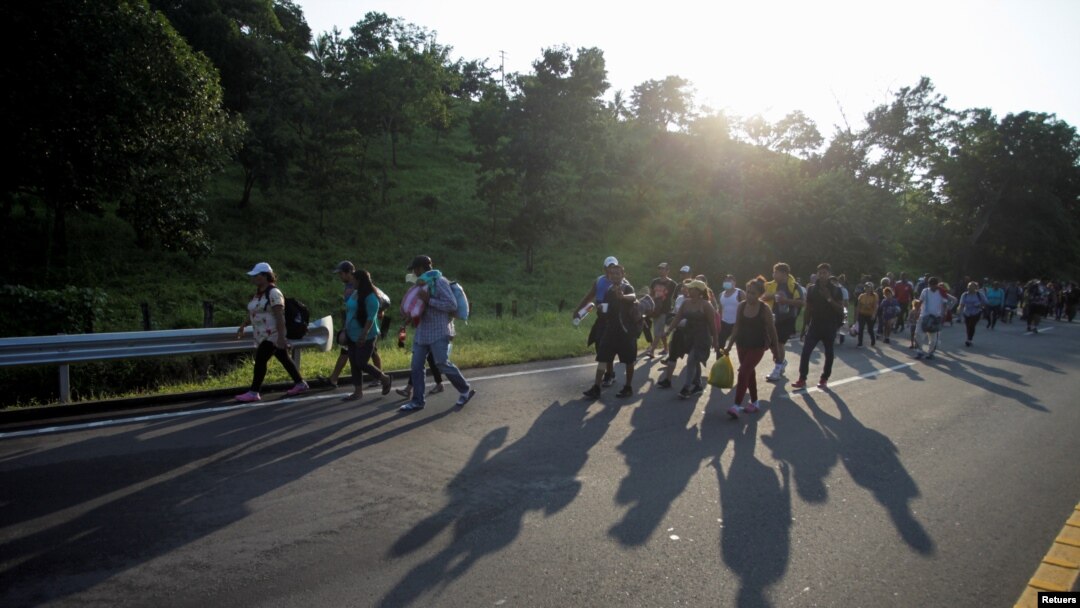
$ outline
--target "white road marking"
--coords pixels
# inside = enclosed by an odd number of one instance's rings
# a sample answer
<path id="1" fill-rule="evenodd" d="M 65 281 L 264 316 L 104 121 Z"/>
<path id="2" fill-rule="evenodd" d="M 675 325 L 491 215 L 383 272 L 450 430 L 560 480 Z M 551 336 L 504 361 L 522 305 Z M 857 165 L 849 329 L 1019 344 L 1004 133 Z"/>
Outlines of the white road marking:
<path id="1" fill-rule="evenodd" d="M 341 398 L 341 393 L 329 393 L 293 398 L 272 399 L 273 400 L 183 411 L 112 419 L 83 423 L 56 426 L 20 431 L 0 432 L 0 439 L 23 437 L 70 431 L 93 429 L 128 424 L 155 421 L 204 414 L 220 413 L 243 409 L 250 409 L 273 403 L 296 403 Z M 590 363 L 500 374 L 470 378 L 470 382 L 493 380 L 528 375 L 563 371 L 596 366 L 595 362 Z"/>
<path id="2" fill-rule="evenodd" d="M 834 382 L 829 382 L 828 387 L 828 391 L 834 387 L 870 378 L 877 377 L 884 374 L 904 369 L 916 365 L 916 362 L 909 362 L 887 368 L 876 370 L 859 375 Z M 814 392 L 824 392 L 815 386 L 809 386 L 804 389 L 797 389 L 793 391 L 785 393 L 781 396 L 791 399 L 798 394 L 806 394 Z"/>

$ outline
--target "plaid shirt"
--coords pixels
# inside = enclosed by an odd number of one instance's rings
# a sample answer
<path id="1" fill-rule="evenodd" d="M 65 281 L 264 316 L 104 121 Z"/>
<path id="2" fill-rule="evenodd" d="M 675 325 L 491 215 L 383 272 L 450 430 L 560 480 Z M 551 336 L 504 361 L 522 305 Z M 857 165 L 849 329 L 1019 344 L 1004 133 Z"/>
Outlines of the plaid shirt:
<path id="1" fill-rule="evenodd" d="M 451 314 L 457 310 L 457 303 L 454 297 L 449 282 L 444 278 L 440 277 L 435 283 L 435 294 L 431 296 L 423 314 L 415 335 L 414 342 L 420 345 L 429 345 L 441 339 L 455 336 L 455 329 Z"/>

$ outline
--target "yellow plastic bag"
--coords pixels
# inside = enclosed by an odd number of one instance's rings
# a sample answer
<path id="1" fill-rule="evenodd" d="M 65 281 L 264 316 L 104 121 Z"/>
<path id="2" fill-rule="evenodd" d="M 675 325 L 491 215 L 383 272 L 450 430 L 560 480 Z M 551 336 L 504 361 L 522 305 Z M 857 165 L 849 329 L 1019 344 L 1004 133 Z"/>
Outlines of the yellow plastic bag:
<path id="1" fill-rule="evenodd" d="M 734 369 L 729 356 L 721 353 L 710 370 L 708 382 L 713 387 L 724 389 L 728 389 L 734 387 Z"/>

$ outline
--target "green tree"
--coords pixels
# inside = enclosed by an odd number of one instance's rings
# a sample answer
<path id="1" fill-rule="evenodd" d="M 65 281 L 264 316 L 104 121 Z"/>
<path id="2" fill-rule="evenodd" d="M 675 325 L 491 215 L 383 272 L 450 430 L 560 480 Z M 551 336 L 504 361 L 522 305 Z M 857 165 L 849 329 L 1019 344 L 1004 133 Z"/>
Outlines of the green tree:
<path id="1" fill-rule="evenodd" d="M 683 130 L 689 125 L 694 116 L 694 106 L 691 82 L 674 74 L 662 80 L 649 80 L 634 87 L 631 96 L 631 105 L 635 118 L 642 123 L 664 130 L 673 128 Z"/>
<path id="2" fill-rule="evenodd" d="M 100 2 L 89 0 L 43 0 L 39 2 L 6 4 L 2 10 L 20 56 L 0 68 L 9 87 L 2 116 L 11 165 L 4 185 L 8 198 L 18 193 L 41 200 L 52 215 L 51 257 L 56 266 L 66 267 L 68 215 L 74 212 L 102 213 L 112 207 L 134 227 L 140 245 L 147 248 L 154 242 L 198 256 L 210 246 L 202 229 L 206 218 L 199 204 L 206 179 L 220 167 L 234 149 L 240 127 L 222 108 L 222 93 L 214 68 L 204 56 L 194 53 L 160 13 L 153 11 L 144 0 Z"/>

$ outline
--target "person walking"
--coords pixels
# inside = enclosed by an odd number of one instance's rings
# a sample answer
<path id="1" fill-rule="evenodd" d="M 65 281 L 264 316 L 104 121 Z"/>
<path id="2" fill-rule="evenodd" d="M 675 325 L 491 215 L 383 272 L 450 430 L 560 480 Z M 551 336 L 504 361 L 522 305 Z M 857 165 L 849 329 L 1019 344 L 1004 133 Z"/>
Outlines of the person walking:
<path id="1" fill-rule="evenodd" d="M 667 335 L 667 327 L 672 315 L 674 301 L 678 294 L 678 284 L 669 276 L 670 271 L 668 262 L 662 262 L 657 267 L 659 276 L 653 279 L 650 285 L 650 294 L 654 302 L 653 319 L 653 340 L 644 355 L 648 358 L 653 358 L 657 347 L 662 345 L 661 355 L 668 354 L 669 347 Z"/>
<path id="2" fill-rule="evenodd" d="M 873 290 L 873 283 L 867 282 L 864 286 L 863 292 L 859 295 L 856 307 L 858 330 L 858 340 L 856 348 L 863 348 L 863 337 L 866 330 L 869 329 L 871 347 L 876 346 L 876 339 L 873 325 L 875 316 L 876 316 L 879 302 L 877 293 Z"/>
<path id="3" fill-rule="evenodd" d="M 884 319 L 884 335 L 883 339 L 886 344 L 890 344 L 896 318 L 901 314 L 901 307 L 898 300 L 895 296 L 893 288 L 889 287 L 885 287 L 882 291 L 882 300 L 876 313 L 878 317 Z"/>
<path id="4" fill-rule="evenodd" d="M 604 335 L 607 323 L 610 317 L 604 303 L 612 287 L 608 269 L 619 265 L 617 258 L 608 255 L 603 264 L 604 274 L 600 275 L 592 284 L 588 292 L 579 303 L 572 316 L 575 323 L 579 323 L 583 315 L 582 310 L 587 314 L 590 309 L 596 309 L 596 318 L 587 338 L 587 345 L 596 344 L 599 349 L 600 338 Z M 609 364 L 602 378 L 601 386 L 605 388 L 611 386 L 615 379 L 613 364 Z"/>
<path id="5" fill-rule="evenodd" d="M 790 338 L 796 334 L 796 319 L 800 310 L 805 304 L 805 299 L 801 296 L 801 291 L 795 280 L 791 275 L 789 265 L 781 262 L 774 265 L 773 270 L 773 280 L 767 283 L 761 301 L 770 306 L 775 318 L 775 328 L 777 333 L 779 346 L 775 352 L 779 354 L 774 361 L 775 366 L 771 373 L 765 378 L 769 381 L 779 381 L 786 369 L 787 363 L 785 352 L 785 345 Z"/>
<path id="6" fill-rule="evenodd" d="M 1076 316 L 1077 312 L 1078 303 L 1080 303 L 1080 291 L 1075 281 L 1071 281 L 1065 291 L 1064 294 L 1066 309 L 1066 317 L 1068 322 L 1072 323 Z"/>
<path id="7" fill-rule="evenodd" d="M 964 321 L 966 329 L 966 335 L 965 346 L 970 347 L 972 344 L 976 329 L 987 307 L 987 300 L 983 293 L 980 292 L 978 283 L 972 281 L 967 284 L 967 290 L 959 297 L 959 309 Z"/>
<path id="8" fill-rule="evenodd" d="M 719 352 L 719 343 L 715 325 L 716 311 L 708 300 L 708 287 L 704 282 L 695 279 L 688 284 L 689 297 L 682 305 L 673 322 L 676 327 L 684 318 L 687 322 L 685 329 L 688 360 L 684 372 L 684 382 L 678 396 L 685 398 L 701 393 L 703 389 L 701 378 L 701 368 L 709 360 L 710 349 Z M 666 385 L 670 387 L 670 379 Z"/>
<path id="9" fill-rule="evenodd" d="M 597 366 L 594 385 L 583 392 L 587 398 L 598 399 L 602 393 L 601 385 L 606 374 L 612 368 L 616 357 L 624 364 L 626 379 L 625 385 L 615 396 L 621 398 L 630 397 L 633 393 L 632 384 L 634 373 L 634 365 L 637 353 L 637 335 L 633 328 L 636 320 L 632 318 L 635 310 L 636 297 L 634 289 L 626 278 L 624 269 L 614 257 L 609 257 L 605 262 L 606 271 L 603 283 L 598 282 L 596 287 L 600 313 L 606 316 L 602 332 L 597 342 Z M 604 293 L 600 293 L 601 288 L 606 289 Z"/>
<path id="10" fill-rule="evenodd" d="M 914 287 L 908 278 L 906 272 L 901 272 L 898 279 L 893 286 L 893 290 L 899 306 L 900 306 L 900 312 L 896 319 L 896 332 L 903 330 L 907 322 L 907 317 L 911 307 L 911 303 L 914 296 Z"/>
<path id="11" fill-rule="evenodd" d="M 909 329 L 909 334 L 910 340 L 909 349 L 915 349 L 919 347 L 916 340 L 916 334 L 918 326 L 918 322 L 921 312 L 921 301 L 917 298 L 912 300 L 912 307 L 907 322 Z"/>
<path id="12" fill-rule="evenodd" d="M 810 356 L 819 342 L 823 344 L 825 353 L 825 363 L 818 385 L 819 389 L 825 390 L 831 373 L 834 359 L 835 334 L 839 326 L 840 313 L 843 305 L 841 292 L 838 287 L 830 283 L 831 267 L 828 263 L 820 263 L 817 269 L 817 280 L 814 285 L 807 289 L 806 300 L 806 322 L 808 326 L 806 340 L 803 346 L 799 369 L 799 378 L 791 387 L 798 389 L 806 387 Z"/>
<path id="13" fill-rule="evenodd" d="M 1027 332 L 1038 335 L 1038 327 L 1042 318 L 1047 314 L 1047 306 L 1048 300 L 1046 286 L 1038 279 L 1032 279 L 1025 288 L 1025 294 L 1027 301 Z"/>
<path id="14" fill-rule="evenodd" d="M 392 383 L 391 377 L 370 362 L 376 342 L 380 334 L 379 314 L 381 307 L 380 300 L 370 275 L 366 270 L 358 269 L 353 271 L 354 292 L 346 302 L 346 316 L 345 327 L 341 330 L 339 342 L 348 344 L 349 356 L 354 392 L 346 397 L 345 400 L 357 400 L 363 397 L 363 372 L 367 374 L 381 383 L 383 396 L 390 392 Z"/>
<path id="15" fill-rule="evenodd" d="M 731 418 L 737 418 L 741 412 L 754 413 L 760 410 L 757 390 L 756 367 L 768 349 L 772 349 L 775 357 L 780 357 L 777 353 L 779 342 L 772 311 L 769 307 L 761 303 L 760 297 L 765 293 L 765 282 L 764 277 L 759 276 L 746 283 L 746 299 L 737 306 L 735 326 L 724 347 L 724 354 L 729 354 L 733 343 L 736 347 L 739 363 L 735 393 L 735 403 L 726 411 Z M 743 399 L 749 393 L 750 403 L 743 407 Z"/>
<path id="16" fill-rule="evenodd" d="M 1015 315 L 1015 311 L 1019 308 L 1023 297 L 1023 291 L 1015 280 L 1009 282 L 1004 290 L 1004 298 L 1003 302 L 1004 316 L 1005 323 L 1011 324 Z"/>
<path id="17" fill-rule="evenodd" d="M 341 261 L 335 268 L 332 274 L 336 274 L 343 283 L 343 303 L 346 304 L 355 290 L 354 278 L 355 266 L 351 261 Z M 340 376 L 344 369 L 345 365 L 349 363 L 349 349 L 347 343 L 339 341 L 340 351 L 334 367 L 330 375 L 325 381 L 333 387 L 337 387 Z"/>
<path id="18" fill-rule="evenodd" d="M 431 257 L 421 254 L 414 258 L 406 270 L 417 276 L 417 284 L 423 288 L 418 291 L 419 298 L 426 304 L 414 337 L 411 370 L 413 393 L 410 401 L 400 407 L 399 411 L 408 412 L 417 411 L 425 408 L 425 377 L 424 368 L 428 353 L 432 354 L 440 371 L 460 393 L 455 407 L 463 407 L 475 396 L 476 392 L 458 369 L 449 359 L 452 341 L 455 336 L 455 329 L 452 315 L 457 311 L 457 303 L 450 284 L 434 266 Z"/>
<path id="19" fill-rule="evenodd" d="M 985 286 L 984 293 L 986 300 L 987 307 L 986 311 L 987 329 L 993 330 L 1004 312 L 1005 293 L 999 281 L 995 281 L 989 286 Z"/>
<path id="20" fill-rule="evenodd" d="M 938 347 L 940 334 L 948 309 L 951 308 L 950 299 L 937 277 L 930 277 L 927 282 L 928 286 L 920 295 L 921 308 L 919 320 L 919 330 L 923 334 L 926 344 L 925 352 L 921 342 L 917 342 L 916 358 L 933 360 Z"/>
<path id="21" fill-rule="evenodd" d="M 682 319 L 676 323 L 673 318 L 668 327 L 669 343 L 669 355 L 660 361 L 665 367 L 657 384 L 658 388 L 671 388 L 671 380 L 674 374 L 675 367 L 679 359 L 688 354 L 690 342 L 686 318 Z M 689 291 L 688 286 L 692 279 L 688 279 L 680 285 L 679 294 L 676 298 L 673 308 L 674 314 L 677 316 L 682 307 L 689 299 Z"/>
<path id="22" fill-rule="evenodd" d="M 720 344 L 724 344 L 732 333 L 736 319 L 738 305 L 747 299 L 744 290 L 737 287 L 734 274 L 728 274 L 723 281 L 723 289 L 718 298 L 721 317 L 721 325 L 718 340 Z"/>
<path id="23" fill-rule="evenodd" d="M 282 365 L 295 384 L 285 392 L 287 396 L 294 396 L 308 390 L 309 386 L 303 379 L 295 364 L 287 352 L 286 332 L 284 312 L 285 298 L 282 292 L 276 285 L 276 276 L 269 263 L 259 262 L 247 273 L 256 288 L 256 292 L 247 305 L 248 318 L 239 326 L 235 339 L 242 339 L 246 326 L 251 325 L 256 349 L 254 360 L 253 379 L 249 391 L 235 397 L 239 402 L 255 402 L 261 400 L 260 390 L 267 371 L 267 363 L 271 357 L 276 358 Z"/>

